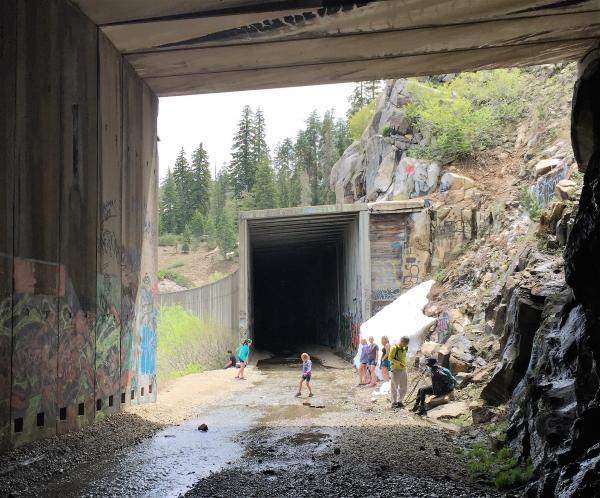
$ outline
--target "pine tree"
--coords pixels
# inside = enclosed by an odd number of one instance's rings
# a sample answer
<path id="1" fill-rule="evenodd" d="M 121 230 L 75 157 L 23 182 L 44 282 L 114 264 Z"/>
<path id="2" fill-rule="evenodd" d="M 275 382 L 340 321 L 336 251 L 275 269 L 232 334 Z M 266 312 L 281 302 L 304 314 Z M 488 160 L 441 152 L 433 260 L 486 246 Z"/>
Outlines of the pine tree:
<path id="1" fill-rule="evenodd" d="M 264 116 L 262 110 L 258 107 L 254 115 L 251 138 L 251 152 L 255 168 L 264 162 L 270 162 L 269 152 L 266 140 L 266 126 Z"/>
<path id="2" fill-rule="evenodd" d="M 176 233 L 182 233 L 185 226 L 189 221 L 193 213 L 192 186 L 192 173 L 183 148 L 182 148 L 177 156 L 173 170 L 173 176 L 177 191 L 179 201 L 176 207 Z"/>
<path id="3" fill-rule="evenodd" d="M 234 250 L 236 246 L 238 236 L 236 226 L 236 221 L 237 215 L 235 211 L 228 202 L 220 217 L 216 226 L 216 242 L 224 256 L 229 252 Z"/>
<path id="4" fill-rule="evenodd" d="M 330 189 L 329 180 L 331 172 L 333 166 L 340 156 L 336 143 L 335 124 L 332 110 L 325 112 L 321 126 L 319 146 L 318 193 L 318 199 L 320 203 L 327 203 L 334 202 L 335 197 Z"/>
<path id="5" fill-rule="evenodd" d="M 177 188 L 171 169 L 169 168 L 166 176 L 161 185 L 160 192 L 160 208 L 159 219 L 160 233 L 176 233 L 177 229 L 177 211 L 179 202 Z"/>
<path id="6" fill-rule="evenodd" d="M 302 203 L 302 188 L 300 178 L 300 173 L 296 168 L 291 176 L 290 183 L 290 190 L 289 194 L 290 198 L 290 206 L 293 207 L 300 206 Z"/>
<path id="7" fill-rule="evenodd" d="M 291 184 L 294 165 L 294 148 L 291 139 L 287 138 L 277 146 L 275 151 L 274 164 L 274 168 L 276 176 L 277 203 L 279 207 L 288 207 L 292 206 L 291 199 Z"/>
<path id="8" fill-rule="evenodd" d="M 309 115 L 306 121 L 306 129 L 299 132 L 295 147 L 297 156 L 297 163 L 302 169 L 308 173 L 311 193 L 311 204 L 316 205 L 320 204 L 320 187 L 321 177 L 319 171 L 319 145 L 321 129 L 321 121 L 316 110 Z"/>
<path id="9" fill-rule="evenodd" d="M 256 171 L 256 165 L 253 153 L 253 130 L 254 126 L 252 109 L 246 105 L 242 111 L 242 115 L 238 124 L 238 129 L 234 137 L 232 149 L 232 159 L 229 168 L 229 173 L 230 181 L 234 194 L 238 197 L 244 192 L 249 192 L 253 187 Z"/>
<path id="10" fill-rule="evenodd" d="M 263 160 L 259 165 L 257 170 L 255 183 L 252 192 L 256 209 L 270 209 L 276 207 L 276 195 L 274 177 L 269 161 Z"/>
<path id="11" fill-rule="evenodd" d="M 350 106 L 347 112 L 347 117 L 349 118 L 367 104 L 376 98 L 380 90 L 381 82 L 380 80 L 371 80 L 369 81 L 359 82 L 356 86 L 348 99 Z"/>
<path id="12" fill-rule="evenodd" d="M 351 145 L 352 139 L 348 125 L 347 120 L 338 118 L 335 124 L 335 135 L 336 147 L 337 147 L 339 156 L 341 157 L 346 149 Z"/>
<path id="13" fill-rule="evenodd" d="M 192 156 L 191 173 L 192 182 L 191 189 L 193 212 L 192 216 L 198 210 L 205 216 L 208 212 L 210 200 L 209 197 L 209 190 L 211 178 L 210 167 L 208 155 L 204 149 L 202 142 L 194 152 Z"/>

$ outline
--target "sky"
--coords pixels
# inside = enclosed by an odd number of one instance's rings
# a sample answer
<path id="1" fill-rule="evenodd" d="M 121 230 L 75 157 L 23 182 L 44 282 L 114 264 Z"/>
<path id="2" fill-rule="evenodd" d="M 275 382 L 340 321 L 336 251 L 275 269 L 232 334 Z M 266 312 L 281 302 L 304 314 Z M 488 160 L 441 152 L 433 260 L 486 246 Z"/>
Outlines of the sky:
<path id="1" fill-rule="evenodd" d="M 232 141 L 244 105 L 249 104 L 255 111 L 259 106 L 265 115 L 267 142 L 272 153 L 278 142 L 287 137 L 294 138 L 299 130 L 304 127 L 304 122 L 312 110 L 316 109 L 321 116 L 327 110 L 333 108 L 337 117 L 344 117 L 349 105 L 347 99 L 354 87 L 353 83 L 276 89 L 189 96 L 160 98 L 158 123 L 160 176 L 164 177 L 168 168 L 172 167 L 181 147 L 185 149 L 188 159 L 201 142 L 208 153 L 212 172 L 216 163 L 219 170 L 224 162 L 229 162 Z"/>

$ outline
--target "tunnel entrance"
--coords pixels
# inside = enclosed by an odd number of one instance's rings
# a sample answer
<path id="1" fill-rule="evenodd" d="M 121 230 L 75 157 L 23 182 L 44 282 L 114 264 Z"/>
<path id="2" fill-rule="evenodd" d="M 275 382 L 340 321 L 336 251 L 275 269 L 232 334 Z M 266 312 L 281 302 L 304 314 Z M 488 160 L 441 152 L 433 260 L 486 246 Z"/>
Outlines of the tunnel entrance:
<path id="1" fill-rule="evenodd" d="M 355 303 L 357 290 L 359 291 L 357 266 L 359 250 L 359 212 L 312 213 L 296 216 L 301 209 L 280 210 L 280 216 L 261 212 L 247 213 L 248 261 L 247 265 L 249 332 L 257 348 L 273 351 L 295 351 L 307 344 L 318 344 L 343 349 L 349 341 L 349 332 L 342 327 L 343 318 Z"/>

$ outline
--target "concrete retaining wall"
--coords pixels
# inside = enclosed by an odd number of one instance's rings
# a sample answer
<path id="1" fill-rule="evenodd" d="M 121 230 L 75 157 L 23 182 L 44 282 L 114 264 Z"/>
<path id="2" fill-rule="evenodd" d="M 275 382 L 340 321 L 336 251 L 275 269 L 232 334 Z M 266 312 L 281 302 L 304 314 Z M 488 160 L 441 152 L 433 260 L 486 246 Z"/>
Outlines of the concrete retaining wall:
<path id="1" fill-rule="evenodd" d="M 197 288 L 160 295 L 160 306 L 170 306 L 179 305 L 186 310 L 199 317 L 208 320 L 220 326 L 230 334 L 230 338 L 235 345 L 240 340 L 239 333 L 238 290 L 239 276 L 238 271 L 216 282 Z"/>
<path id="2" fill-rule="evenodd" d="M 156 148 L 157 98 L 91 22 L 66 1 L 50 0 L 43 3 L 23 0 L 4 0 L 0 5 L 0 64 L 3 73 L 0 89 L 0 305 L 0 450 L 82 427 L 127 404 L 155 399 L 156 241 L 157 237 L 156 214 L 158 162 Z"/>

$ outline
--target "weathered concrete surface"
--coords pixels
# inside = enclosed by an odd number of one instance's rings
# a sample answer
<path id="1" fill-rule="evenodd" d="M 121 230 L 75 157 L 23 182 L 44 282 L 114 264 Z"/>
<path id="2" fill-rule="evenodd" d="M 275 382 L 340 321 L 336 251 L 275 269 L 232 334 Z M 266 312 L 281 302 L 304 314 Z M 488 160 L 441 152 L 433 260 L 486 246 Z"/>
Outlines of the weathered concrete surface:
<path id="1" fill-rule="evenodd" d="M 103 31 L 158 95 L 170 95 L 292 86 L 306 84 L 402 77 L 517 65 L 546 63 L 581 58 L 600 34 L 599 16 L 600 4 L 597 0 L 558 3 L 553 0 L 459 0 L 398 0 L 355 2 L 348 1 L 328 2 L 313 0 L 301 3 L 286 1 L 161 1 L 73 0 Z"/>
<path id="2" fill-rule="evenodd" d="M 71 5 L 60 0 L 50 0 L 42 10 L 33 2 L 10 1 L 0 7 L 3 82 L 0 91 L 1 128 L 0 281 L 0 450 L 51 435 L 78 429 L 126 404 L 153 400 L 156 395 L 154 372 L 155 328 L 157 159 L 156 146 L 157 98 L 94 24 Z"/>

